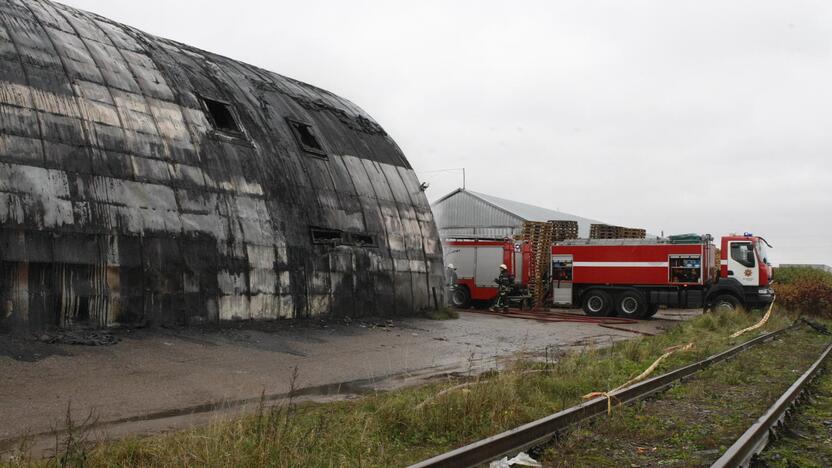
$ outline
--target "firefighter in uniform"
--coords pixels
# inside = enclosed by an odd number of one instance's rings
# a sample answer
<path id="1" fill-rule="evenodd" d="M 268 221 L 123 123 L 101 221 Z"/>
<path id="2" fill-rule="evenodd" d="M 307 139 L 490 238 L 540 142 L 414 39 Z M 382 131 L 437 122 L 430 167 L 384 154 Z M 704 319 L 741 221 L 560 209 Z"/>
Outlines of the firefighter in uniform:
<path id="1" fill-rule="evenodd" d="M 507 314 L 509 307 L 509 303 L 508 298 L 514 286 L 515 277 L 508 272 L 508 267 L 503 263 L 500 267 L 500 274 L 495 280 L 499 289 L 498 295 L 494 305 L 489 309 L 492 311 L 501 311 Z"/>
<path id="2" fill-rule="evenodd" d="M 457 286 L 458 276 L 456 271 L 456 267 L 452 263 L 447 265 L 446 277 L 447 281 L 447 301 L 449 305 L 453 306 L 453 295 Z"/>

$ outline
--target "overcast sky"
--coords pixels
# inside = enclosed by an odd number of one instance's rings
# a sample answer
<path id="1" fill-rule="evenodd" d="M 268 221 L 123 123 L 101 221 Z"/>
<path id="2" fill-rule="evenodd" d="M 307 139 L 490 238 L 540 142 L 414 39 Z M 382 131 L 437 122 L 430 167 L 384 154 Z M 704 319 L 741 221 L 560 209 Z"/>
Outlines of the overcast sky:
<path id="1" fill-rule="evenodd" d="M 263 0 L 63 0 L 67 4 L 92 11 L 151 33 L 225 55 L 331 90 L 363 107 L 393 136 L 423 179 L 430 182 L 429 199 L 434 200 L 462 185 L 459 172 L 427 173 L 438 169 L 466 167 L 469 188 L 616 224 L 647 228 L 651 233 L 725 233 L 751 231 L 765 236 L 776 248 L 770 253 L 774 263 L 832 263 L 832 2 L 826 1 L 482 1 L 328 1 L 278 2 Z"/>

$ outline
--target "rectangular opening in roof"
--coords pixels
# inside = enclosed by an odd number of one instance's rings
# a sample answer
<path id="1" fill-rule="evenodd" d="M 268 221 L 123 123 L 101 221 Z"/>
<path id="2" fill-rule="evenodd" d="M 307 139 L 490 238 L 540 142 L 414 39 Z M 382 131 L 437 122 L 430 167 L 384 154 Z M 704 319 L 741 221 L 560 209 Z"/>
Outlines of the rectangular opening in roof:
<path id="1" fill-rule="evenodd" d="M 234 113 L 230 104 L 223 102 L 202 97 L 202 101 L 210 121 L 216 130 L 223 132 L 235 134 L 243 134 L 242 129 Z"/>
<path id="2" fill-rule="evenodd" d="M 376 235 L 365 233 L 345 232 L 340 230 L 327 228 L 313 227 L 310 229 L 313 244 L 320 245 L 331 245 L 336 246 L 341 245 L 368 248 L 378 247 Z"/>
<path id="3" fill-rule="evenodd" d="M 350 233 L 349 235 L 351 244 L 358 247 L 377 247 L 375 236 L 370 234 L 360 233 Z"/>
<path id="4" fill-rule="evenodd" d="M 343 243 L 343 232 L 339 230 L 312 227 L 311 232 L 312 240 L 313 244 L 322 244 L 339 245 Z"/>
<path id="5" fill-rule="evenodd" d="M 303 151 L 320 156 L 326 156 L 323 146 L 312 125 L 296 121 L 291 119 L 287 119 L 288 123 L 297 142 Z"/>

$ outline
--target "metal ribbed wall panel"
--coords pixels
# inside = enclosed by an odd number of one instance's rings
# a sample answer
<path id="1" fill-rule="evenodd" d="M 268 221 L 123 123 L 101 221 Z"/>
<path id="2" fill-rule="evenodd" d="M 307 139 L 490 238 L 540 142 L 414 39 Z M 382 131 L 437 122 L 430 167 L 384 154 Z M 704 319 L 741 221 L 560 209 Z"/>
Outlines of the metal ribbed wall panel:
<path id="1" fill-rule="evenodd" d="M 396 144 L 372 118 L 353 104 L 327 91 L 236 61 L 144 33 L 101 17 L 43 0 L 0 0 L 0 307 L 0 321 L 31 328 L 89 323 L 104 326 L 120 323 L 209 322 L 320 315 L 409 314 L 433 305 L 433 287 L 442 302 L 443 271 L 440 242 L 430 209 L 415 174 Z M 202 97 L 230 103 L 247 135 L 233 138 L 216 131 L 203 110 Z M 319 227 L 374 236 L 377 247 L 314 245 L 309 228 Z M 302 151 L 285 119 L 289 118 L 313 125 L 329 157 L 320 158 Z"/>
<path id="2" fill-rule="evenodd" d="M 511 228 L 475 228 L 452 228 L 440 229 L 440 235 L 443 239 L 464 238 L 491 239 L 498 239 L 509 238 L 522 233 L 522 228 L 517 227 Z"/>
<path id="3" fill-rule="evenodd" d="M 589 237 L 591 224 L 598 224 L 602 222 L 541 207 L 464 189 L 459 189 L 434 202 L 433 208 L 442 239 L 446 239 L 454 237 L 471 236 L 482 238 L 491 237 L 508 237 L 521 232 L 524 221 L 533 221 L 544 222 L 552 220 L 565 220 L 576 221 L 579 226 L 579 237 Z"/>
<path id="4" fill-rule="evenodd" d="M 464 191 L 460 191 L 434 204 L 433 208 L 437 225 L 440 226 L 440 235 L 443 239 L 452 237 L 465 236 L 490 237 L 501 237 L 513 234 L 517 228 L 522 226 L 523 219 L 484 201 Z"/>

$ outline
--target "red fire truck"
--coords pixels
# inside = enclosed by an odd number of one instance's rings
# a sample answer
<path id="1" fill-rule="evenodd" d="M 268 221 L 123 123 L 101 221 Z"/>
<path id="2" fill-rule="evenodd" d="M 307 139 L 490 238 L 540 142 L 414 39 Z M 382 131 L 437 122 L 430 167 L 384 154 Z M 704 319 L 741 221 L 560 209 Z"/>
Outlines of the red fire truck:
<path id="1" fill-rule="evenodd" d="M 766 252 L 767 241 L 760 237 L 747 234 L 722 237 L 719 269 L 714 257 L 716 249 L 710 236 L 689 235 L 658 239 L 574 240 L 559 242 L 552 246 L 550 302 L 558 306 L 581 306 L 589 316 L 616 315 L 633 318 L 645 318 L 654 315 L 659 307 L 724 309 L 749 308 L 766 305 L 774 299 L 770 285 L 772 270 Z M 448 242 L 448 261 L 456 266 L 459 281 L 452 297 L 454 305 L 464 307 L 473 299 L 490 300 L 496 296 L 497 290 L 494 281 L 500 263 L 505 263 L 522 284 L 528 283 L 528 268 L 531 252 L 527 244 L 519 241 L 475 240 L 455 240 Z"/>
<path id="2" fill-rule="evenodd" d="M 472 301 L 493 301 L 499 293 L 495 279 L 499 276 L 501 264 L 505 264 L 508 268 L 509 273 L 515 277 L 515 281 L 521 285 L 527 285 L 529 280 L 529 269 L 531 250 L 528 244 L 523 242 L 504 239 L 453 239 L 445 243 L 445 258 L 447 263 L 454 265 L 458 279 L 450 300 L 454 306 L 464 308 L 469 306 Z"/>

